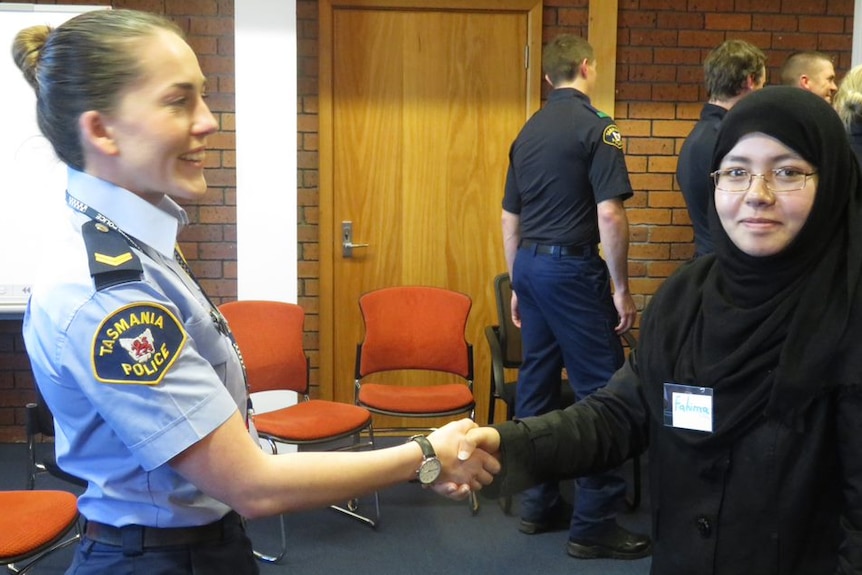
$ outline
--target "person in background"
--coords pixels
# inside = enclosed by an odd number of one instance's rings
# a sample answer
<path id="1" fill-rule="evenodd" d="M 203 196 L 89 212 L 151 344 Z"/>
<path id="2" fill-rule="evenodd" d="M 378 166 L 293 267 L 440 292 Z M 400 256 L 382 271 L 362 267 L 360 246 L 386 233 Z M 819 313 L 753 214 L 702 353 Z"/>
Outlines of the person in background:
<path id="1" fill-rule="evenodd" d="M 804 51 L 791 54 L 784 63 L 781 69 L 780 76 L 782 84 L 788 86 L 795 86 L 809 91 L 821 97 L 830 103 L 838 88 L 836 84 L 836 76 L 832 59 L 826 54 L 816 51 Z"/>
<path id="2" fill-rule="evenodd" d="M 677 165 L 676 176 L 685 201 L 694 232 L 696 257 L 711 253 L 713 249 L 707 217 L 709 200 L 714 190 L 709 168 L 718 130 L 724 117 L 731 108 L 745 96 L 763 87 L 766 79 L 766 57 L 760 49 L 745 41 L 732 39 L 724 42 L 710 52 L 704 62 L 704 72 L 708 101 L 701 110 L 700 118 L 686 138 L 681 148 Z"/>
<path id="3" fill-rule="evenodd" d="M 204 174 L 207 140 L 217 129 L 216 120 L 205 103 L 206 83 L 196 57 L 176 25 L 159 16 L 125 9 L 86 12 L 53 29 L 41 25 L 22 30 L 15 38 L 12 56 L 36 92 L 38 125 L 68 169 L 69 226 L 33 291 L 24 318 L 23 335 L 37 385 L 56 420 L 56 450 L 59 466 L 89 483 L 78 504 L 86 523 L 69 574 L 140 573 L 157 574 L 196 573 L 240 575 L 258 572 L 242 519 L 323 506 L 414 478 L 455 499 L 488 482 L 499 463 L 487 454 L 458 461 L 457 442 L 474 423 L 463 419 L 399 446 L 368 452 L 265 454 L 250 436 L 243 366 L 226 322 L 193 278 L 176 246 L 177 234 L 189 220 L 176 201 L 195 201 L 208 189 Z"/>
<path id="4" fill-rule="evenodd" d="M 862 163 L 862 64 L 852 68 L 843 78 L 833 100 L 833 106 L 839 115 L 847 131 L 851 147 L 858 158 Z"/>
<path id="5" fill-rule="evenodd" d="M 597 65 L 591 45 L 578 36 L 561 35 L 544 47 L 543 68 L 546 80 L 553 88 L 544 107 L 529 119 L 511 146 L 503 201 L 502 226 L 504 252 L 513 288 L 511 307 L 513 321 L 522 331 L 523 358 L 518 377 L 515 416 L 520 418 L 545 413 L 559 407 L 560 375 L 564 365 L 577 399 L 582 399 L 602 387 L 624 360 L 619 336 L 633 326 L 637 312 L 629 290 L 627 269 L 628 223 L 623 202 L 633 195 L 623 154 L 621 134 L 610 117 L 592 106 L 588 97 L 596 83 Z M 522 493 L 520 531 L 527 534 L 569 528 L 568 554 L 577 558 L 608 557 L 633 560 L 650 554 L 649 537 L 630 532 L 616 522 L 616 512 L 625 494 L 625 482 L 617 470 L 580 478 L 574 512 L 562 498 L 558 484 L 552 480 Z M 600 240 L 606 261 L 597 253 Z"/>
<path id="6" fill-rule="evenodd" d="M 500 457 L 503 469 L 482 493 L 507 494 L 550 479 L 588 474 L 614 467 L 648 447 L 653 533 L 652 574 L 763 575 L 859 574 L 862 570 L 862 355 L 858 350 L 862 329 L 862 189 L 860 170 L 837 115 L 823 99 L 797 88 L 767 87 L 747 97 L 727 113 L 720 129 L 712 163 L 715 190 L 709 213 L 716 252 L 684 264 L 661 286 L 644 312 L 638 347 L 605 388 L 565 410 L 468 431 L 464 450 L 476 445 Z"/>

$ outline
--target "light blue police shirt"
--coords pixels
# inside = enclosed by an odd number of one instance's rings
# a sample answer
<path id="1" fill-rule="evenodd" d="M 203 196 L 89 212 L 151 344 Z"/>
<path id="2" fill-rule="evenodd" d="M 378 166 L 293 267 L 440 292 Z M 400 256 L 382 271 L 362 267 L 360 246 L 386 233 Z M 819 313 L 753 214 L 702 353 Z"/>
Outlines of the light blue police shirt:
<path id="1" fill-rule="evenodd" d="M 79 500 L 79 510 L 88 519 L 118 526 L 130 524 L 164 527 L 201 525 L 220 519 L 230 508 L 203 493 L 168 466 L 171 459 L 219 427 L 237 410 L 245 414 L 246 393 L 241 365 L 229 338 L 216 329 L 207 299 L 172 257 L 178 232 L 188 220 L 184 210 L 167 197 L 156 207 L 129 191 L 70 168 L 68 193 L 101 213 L 137 242 L 142 250 L 134 249 L 143 266 L 143 280 L 119 284 L 96 292 L 80 227 L 91 218 L 70 208 L 69 226 L 35 284 L 24 316 L 23 335 L 36 381 L 56 420 L 56 457 L 63 470 L 88 480 L 88 487 Z"/>

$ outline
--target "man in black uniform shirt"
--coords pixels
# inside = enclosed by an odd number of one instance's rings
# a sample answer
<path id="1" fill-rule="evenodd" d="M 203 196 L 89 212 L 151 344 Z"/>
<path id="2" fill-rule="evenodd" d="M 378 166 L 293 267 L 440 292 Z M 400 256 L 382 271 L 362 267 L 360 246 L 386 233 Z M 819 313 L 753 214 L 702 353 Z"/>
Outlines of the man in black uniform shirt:
<path id="1" fill-rule="evenodd" d="M 515 414 L 519 418 L 558 409 L 560 372 L 564 365 L 578 400 L 604 386 L 624 360 L 619 335 L 632 328 L 637 312 L 629 291 L 627 267 L 628 222 L 622 201 L 632 196 L 619 130 L 608 115 L 592 107 L 588 95 L 595 85 L 596 64 L 591 45 L 577 36 L 561 35 L 544 48 L 543 65 L 546 80 L 554 87 L 545 106 L 526 123 L 511 147 L 502 216 L 504 251 L 513 286 L 512 317 L 522 330 L 523 360 L 519 375 Z M 617 471 L 579 479 L 577 499 L 573 514 L 561 498 L 558 483 L 551 482 L 529 489 L 522 494 L 520 531 L 530 534 L 569 527 L 568 554 L 578 558 L 607 557 L 633 560 L 650 554 L 650 538 L 627 531 L 616 523 L 616 511 L 625 493 L 625 482 Z M 606 261 L 600 257 L 596 246 L 600 240 Z"/>
<path id="2" fill-rule="evenodd" d="M 705 80 L 709 101 L 703 107 L 699 120 L 687 137 L 680 151 L 677 168 L 677 179 L 685 200 L 694 231 L 695 239 L 696 257 L 713 252 L 707 216 L 708 201 L 713 191 L 713 184 L 710 172 L 712 154 L 720 124 L 729 109 L 743 97 L 763 87 L 766 77 L 765 64 L 767 59 L 761 50 L 749 43 L 741 40 L 727 40 L 710 52 L 704 63 Z"/>

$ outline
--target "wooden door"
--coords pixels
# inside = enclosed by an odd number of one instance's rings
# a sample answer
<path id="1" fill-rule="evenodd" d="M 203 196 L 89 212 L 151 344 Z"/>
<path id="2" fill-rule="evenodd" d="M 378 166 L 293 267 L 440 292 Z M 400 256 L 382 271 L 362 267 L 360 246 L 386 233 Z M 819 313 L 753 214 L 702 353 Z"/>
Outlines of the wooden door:
<path id="1" fill-rule="evenodd" d="M 505 269 L 500 234 L 501 201 L 509 146 L 526 119 L 540 103 L 541 0 L 483 0 L 406 2 L 369 0 L 320 1 L 320 97 L 321 392 L 324 396 L 352 403 L 355 348 L 363 334 L 357 298 L 367 290 L 396 285 L 432 285 L 470 294 L 473 304 L 466 337 L 474 345 L 478 421 L 486 419 L 490 356 L 483 332 L 485 325 L 496 323 L 492 278 Z M 352 222 L 354 243 L 368 243 L 368 247 L 353 249 L 353 257 L 343 257 L 342 222 Z"/>

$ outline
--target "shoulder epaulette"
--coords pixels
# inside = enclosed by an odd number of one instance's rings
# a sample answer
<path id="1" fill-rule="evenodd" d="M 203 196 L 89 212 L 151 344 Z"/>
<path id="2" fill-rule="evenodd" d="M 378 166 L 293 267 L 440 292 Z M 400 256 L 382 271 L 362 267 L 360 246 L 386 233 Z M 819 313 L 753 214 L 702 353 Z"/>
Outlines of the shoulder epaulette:
<path id="1" fill-rule="evenodd" d="M 141 280 L 143 276 L 143 268 L 139 258 L 132 249 L 127 240 L 122 234 L 102 223 L 94 220 L 90 220 L 82 225 L 82 233 L 88 255 L 90 273 L 93 278 L 97 291 L 101 290 L 114 285 Z"/>
<path id="2" fill-rule="evenodd" d="M 592 104 L 587 104 L 588 109 L 589 109 L 595 113 L 599 118 L 609 118 L 612 117 L 608 114 L 599 110 L 591 105 Z"/>

